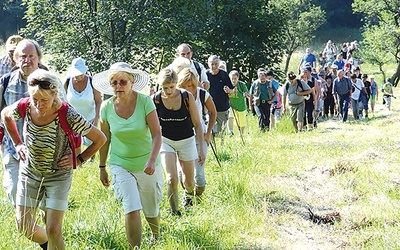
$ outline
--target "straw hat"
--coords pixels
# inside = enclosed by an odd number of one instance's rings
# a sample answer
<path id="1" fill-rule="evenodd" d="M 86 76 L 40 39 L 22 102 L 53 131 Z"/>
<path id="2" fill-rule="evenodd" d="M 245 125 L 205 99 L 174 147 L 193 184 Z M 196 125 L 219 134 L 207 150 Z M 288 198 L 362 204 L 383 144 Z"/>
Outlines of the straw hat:
<path id="1" fill-rule="evenodd" d="M 98 73 L 93 76 L 93 87 L 103 94 L 114 95 L 114 91 L 109 81 L 109 74 L 116 72 L 125 72 L 133 75 L 134 79 L 134 83 L 132 87 L 133 90 L 139 92 L 144 89 L 149 82 L 149 73 L 136 69 L 132 69 L 128 63 L 122 62 L 118 62 L 111 65 L 109 70 Z"/>
<path id="2" fill-rule="evenodd" d="M 71 66 L 68 72 L 68 75 L 71 77 L 75 77 L 84 74 L 88 71 L 88 68 L 85 63 L 85 60 L 80 57 L 72 60 Z"/>

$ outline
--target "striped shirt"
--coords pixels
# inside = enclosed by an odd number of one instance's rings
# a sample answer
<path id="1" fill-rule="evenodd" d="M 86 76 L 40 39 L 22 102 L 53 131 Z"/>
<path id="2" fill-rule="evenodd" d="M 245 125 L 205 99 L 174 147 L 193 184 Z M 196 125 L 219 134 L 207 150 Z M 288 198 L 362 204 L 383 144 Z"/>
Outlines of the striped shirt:
<path id="1" fill-rule="evenodd" d="M 30 114 L 30 104 L 28 104 L 24 121 L 23 132 L 23 136 L 25 144 L 29 150 L 28 162 L 28 166 L 36 169 L 40 171 L 53 170 L 61 169 L 57 166 L 57 162 L 65 155 L 71 154 L 71 150 L 69 146 L 69 142 L 67 137 L 60 125 L 58 117 L 48 124 L 43 126 L 36 125 L 32 122 Z M 69 106 L 67 114 L 67 121 L 72 130 L 83 136 L 88 134 L 92 127 L 91 123 L 87 121 L 73 108 Z M 13 119 L 17 120 L 21 118 L 17 105 L 17 103 L 13 104 Z"/>

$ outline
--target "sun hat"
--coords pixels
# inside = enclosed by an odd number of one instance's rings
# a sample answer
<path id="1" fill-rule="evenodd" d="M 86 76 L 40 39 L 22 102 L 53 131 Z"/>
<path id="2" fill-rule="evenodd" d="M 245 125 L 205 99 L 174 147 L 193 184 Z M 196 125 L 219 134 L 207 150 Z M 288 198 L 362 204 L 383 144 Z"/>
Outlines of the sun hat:
<path id="1" fill-rule="evenodd" d="M 149 80 L 149 75 L 147 72 L 136 69 L 132 69 L 132 68 L 128 63 L 124 62 L 118 62 L 111 65 L 109 70 L 98 73 L 93 76 L 93 85 L 95 89 L 104 94 L 114 95 L 114 91 L 109 81 L 109 74 L 116 72 L 125 72 L 133 75 L 134 79 L 134 83 L 132 87 L 133 90 L 138 92 L 144 89 L 147 84 L 148 84 Z"/>
<path id="2" fill-rule="evenodd" d="M 79 57 L 74 59 L 73 58 L 71 65 L 70 70 L 69 68 L 68 75 L 71 77 L 75 77 L 84 74 L 88 71 L 88 67 L 86 66 L 85 61 L 83 58 Z"/>

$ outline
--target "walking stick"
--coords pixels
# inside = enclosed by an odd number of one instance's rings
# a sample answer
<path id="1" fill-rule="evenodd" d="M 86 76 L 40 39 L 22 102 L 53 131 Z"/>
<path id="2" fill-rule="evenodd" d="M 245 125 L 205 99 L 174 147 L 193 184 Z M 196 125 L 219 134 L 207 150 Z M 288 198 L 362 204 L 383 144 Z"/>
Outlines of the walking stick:
<path id="1" fill-rule="evenodd" d="M 240 136 L 243 144 L 245 147 L 245 144 L 242 133 L 241 132 L 237 117 L 236 116 L 235 112 L 231 104 L 231 103 L 230 101 L 230 106 L 233 113 L 233 115 L 235 119 L 235 121 L 237 125 L 239 133 Z"/>
<path id="2" fill-rule="evenodd" d="M 210 142 L 210 145 L 214 155 L 218 164 L 220 168 L 222 168 L 221 164 L 215 150 L 212 142 Z"/>

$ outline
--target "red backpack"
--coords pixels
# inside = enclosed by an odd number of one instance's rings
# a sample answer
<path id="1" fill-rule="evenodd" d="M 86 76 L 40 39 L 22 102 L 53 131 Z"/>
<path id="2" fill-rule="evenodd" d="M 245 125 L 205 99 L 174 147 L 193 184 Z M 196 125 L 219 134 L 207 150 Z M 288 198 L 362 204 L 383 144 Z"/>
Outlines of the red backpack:
<path id="1" fill-rule="evenodd" d="M 73 160 L 73 169 L 76 169 L 76 158 L 75 149 L 79 147 L 80 147 L 82 140 L 80 135 L 72 130 L 70 126 L 67 121 L 66 117 L 68 110 L 69 105 L 68 103 L 63 101 L 61 106 L 58 110 L 58 114 L 60 125 L 63 130 L 67 136 L 69 140 L 70 147 L 72 152 Z M 18 108 L 21 118 L 24 119 L 26 112 L 27 107 L 30 101 L 30 97 L 25 97 L 27 98 L 22 98 L 18 104 Z"/>

